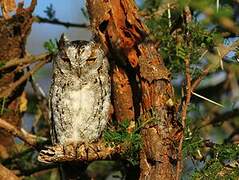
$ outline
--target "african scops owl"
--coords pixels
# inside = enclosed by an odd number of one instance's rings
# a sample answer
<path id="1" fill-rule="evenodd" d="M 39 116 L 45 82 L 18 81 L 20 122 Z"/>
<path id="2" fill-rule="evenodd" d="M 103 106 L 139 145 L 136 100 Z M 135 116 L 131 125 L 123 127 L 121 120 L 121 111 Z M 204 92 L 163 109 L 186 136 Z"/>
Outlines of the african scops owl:
<path id="1" fill-rule="evenodd" d="M 53 61 L 53 81 L 50 88 L 49 101 L 51 125 L 51 135 L 53 144 L 61 144 L 63 145 L 68 143 L 91 142 L 98 139 L 107 124 L 109 115 L 110 105 L 110 92 L 111 90 L 109 72 L 109 63 L 103 51 L 98 43 L 91 41 L 74 41 L 70 42 L 63 34 L 59 42 L 59 51 L 56 57 Z"/>

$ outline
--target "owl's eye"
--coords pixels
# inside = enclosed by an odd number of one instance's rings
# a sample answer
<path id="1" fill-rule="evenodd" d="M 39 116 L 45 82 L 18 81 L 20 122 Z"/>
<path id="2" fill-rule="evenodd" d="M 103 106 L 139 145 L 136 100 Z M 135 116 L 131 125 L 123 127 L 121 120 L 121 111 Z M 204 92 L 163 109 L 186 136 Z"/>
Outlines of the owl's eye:
<path id="1" fill-rule="evenodd" d="M 70 62 L 70 59 L 67 57 L 62 57 L 61 59 L 65 62 Z"/>

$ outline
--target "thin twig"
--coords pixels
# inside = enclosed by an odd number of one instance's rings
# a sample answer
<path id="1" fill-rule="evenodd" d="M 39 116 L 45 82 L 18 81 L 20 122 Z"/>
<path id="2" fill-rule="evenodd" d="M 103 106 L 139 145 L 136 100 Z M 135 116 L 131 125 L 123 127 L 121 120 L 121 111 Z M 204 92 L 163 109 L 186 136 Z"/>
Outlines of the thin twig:
<path id="1" fill-rule="evenodd" d="M 211 66 L 207 66 L 203 71 L 201 75 L 192 83 L 191 90 L 193 91 L 197 88 L 200 83 L 208 74 L 210 72 Z"/>
<path id="2" fill-rule="evenodd" d="M 191 97 L 191 88 L 192 90 L 191 82 L 190 67 L 189 58 L 187 57 L 185 58 L 186 76 L 186 98 L 182 108 L 182 115 L 181 113 L 182 120 L 182 124 L 184 129 L 186 123 L 185 123 L 187 112 L 187 106 L 189 105 Z"/>
<path id="3" fill-rule="evenodd" d="M 239 47 L 239 39 L 235 41 L 229 46 L 226 46 L 222 44 L 217 45 L 218 50 L 220 51 L 221 55 L 222 58 L 229 53 L 229 52 L 234 50 Z"/>
<path id="4" fill-rule="evenodd" d="M 210 117 L 210 119 L 205 121 L 203 121 L 202 126 L 198 128 L 202 128 L 206 126 L 219 123 L 223 123 L 223 122 L 234 118 L 238 116 L 239 116 L 239 108 L 235 108 L 237 109 L 234 109 L 231 111 L 226 112 L 221 114 L 215 113 L 214 113 L 213 117 Z"/>
<path id="5" fill-rule="evenodd" d="M 169 10 L 169 8 L 170 6 L 170 10 L 173 9 L 175 9 L 177 6 L 177 4 L 175 0 L 168 0 L 166 1 L 158 7 L 158 8 L 155 12 L 151 13 L 149 13 L 145 11 L 141 11 L 140 14 L 142 16 L 146 19 L 149 19 L 153 17 L 158 17 L 162 16 L 165 12 Z"/>
<path id="6" fill-rule="evenodd" d="M 223 61 L 221 53 L 218 47 L 216 47 L 219 58 L 221 69 L 224 70 Z"/>
<path id="7" fill-rule="evenodd" d="M 43 141 L 46 141 L 47 139 L 43 137 L 38 137 L 25 131 L 24 129 L 19 129 L 12 125 L 6 121 L 0 118 L 0 128 L 1 128 L 7 131 L 8 133 L 12 134 L 12 135 L 17 137 L 24 141 L 26 143 L 35 148 L 37 148 L 38 144 Z"/>
<path id="8" fill-rule="evenodd" d="M 232 51 L 238 47 L 239 45 L 239 40 L 238 40 L 234 42 L 229 46 L 219 45 L 217 48 L 218 52 L 220 52 L 220 57 L 221 59 L 231 51 Z M 194 81 L 192 84 L 192 91 L 193 91 L 197 88 L 200 83 L 208 74 L 209 73 L 212 66 L 208 65 L 203 71 L 201 75 L 195 80 Z"/>
<path id="9" fill-rule="evenodd" d="M 190 102 L 191 96 L 191 81 L 190 68 L 189 57 L 186 57 L 184 61 L 185 62 L 186 74 L 186 95 L 185 95 L 186 97 L 183 103 L 182 107 L 181 120 L 183 128 L 184 129 L 186 125 L 186 123 L 187 109 Z M 177 172 L 176 179 L 178 180 L 180 179 L 180 175 L 182 168 L 182 149 L 184 137 L 184 134 L 182 134 L 182 137 L 181 137 L 178 149 L 178 155 Z"/>
<path id="10" fill-rule="evenodd" d="M 87 28 L 90 26 L 84 23 L 80 24 L 68 22 L 64 22 L 57 19 L 52 19 L 52 20 L 50 19 L 38 16 L 35 16 L 34 18 L 35 22 L 41 23 L 45 23 L 59 25 L 65 26 L 66 28 L 73 27 L 83 28 Z"/>
<path id="11" fill-rule="evenodd" d="M 207 54 L 208 50 L 205 50 L 202 54 L 198 60 L 199 61 Z"/>
<path id="12" fill-rule="evenodd" d="M 34 81 L 32 75 L 29 80 L 31 84 L 32 88 L 34 91 L 36 95 L 37 99 L 39 103 L 39 105 L 38 103 L 41 112 L 45 120 L 47 120 L 48 123 L 49 121 L 49 116 L 48 111 L 49 113 L 48 104 L 48 103 L 46 95 L 42 88 Z M 34 122 L 34 128 L 35 126 L 37 122 Z"/>
<path id="13" fill-rule="evenodd" d="M 219 12 L 219 8 L 220 4 L 219 0 L 217 0 L 216 2 L 216 6 L 217 14 Z"/>
<path id="14" fill-rule="evenodd" d="M 37 4 L 37 0 L 32 0 L 30 6 L 28 7 L 28 11 L 33 12 Z"/>
<path id="15" fill-rule="evenodd" d="M 50 55 L 45 57 L 46 58 L 45 61 L 41 61 L 34 66 L 31 71 L 28 72 L 18 80 L 8 85 L 8 87 L 0 93 L 0 98 L 4 97 L 8 97 L 16 88 L 17 87 L 24 82 L 39 69 L 45 64 L 49 61 L 50 57 Z"/>
<path id="16" fill-rule="evenodd" d="M 168 13 L 168 23 L 170 29 L 172 25 L 171 16 L 170 4 L 168 2 L 167 6 L 168 4 L 168 11 L 167 9 Z"/>
<path id="17" fill-rule="evenodd" d="M 183 128 L 183 130 L 185 129 L 186 125 L 187 109 L 190 103 L 191 97 L 191 90 L 192 86 L 191 82 L 190 65 L 190 58 L 188 54 L 184 59 L 185 67 L 186 86 L 186 89 L 185 100 L 184 100 L 182 105 L 181 120 Z M 178 159 L 176 173 L 176 180 L 178 180 L 180 179 L 180 175 L 182 171 L 183 165 L 183 156 L 182 149 L 183 147 L 184 133 L 182 133 L 182 136 L 179 143 L 178 152 Z M 184 9 L 184 14 L 187 25 L 188 24 L 192 21 L 192 15 L 189 7 L 187 5 Z M 190 42 L 187 38 L 188 42 L 188 43 L 190 47 Z"/>
<path id="18" fill-rule="evenodd" d="M 192 94 L 207 101 L 218 106 L 223 107 L 225 107 L 223 105 L 216 102 L 207 98 L 192 91 Z"/>

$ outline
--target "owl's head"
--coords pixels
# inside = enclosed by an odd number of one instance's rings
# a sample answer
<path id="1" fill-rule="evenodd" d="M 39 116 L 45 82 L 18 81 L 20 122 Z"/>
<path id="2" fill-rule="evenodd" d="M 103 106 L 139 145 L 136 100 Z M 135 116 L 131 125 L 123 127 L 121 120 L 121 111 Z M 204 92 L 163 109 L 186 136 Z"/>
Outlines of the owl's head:
<path id="1" fill-rule="evenodd" d="M 101 49 L 100 49 L 99 45 L 94 42 L 90 41 L 91 42 L 85 41 L 69 41 L 63 33 L 58 43 L 58 47 L 59 51 L 57 55 L 57 57 L 55 61 L 56 66 L 64 73 L 64 72 L 73 71 L 80 71 L 78 72 L 87 71 L 96 68 L 96 67 L 101 65 L 99 59 L 99 54 L 103 54 Z"/>

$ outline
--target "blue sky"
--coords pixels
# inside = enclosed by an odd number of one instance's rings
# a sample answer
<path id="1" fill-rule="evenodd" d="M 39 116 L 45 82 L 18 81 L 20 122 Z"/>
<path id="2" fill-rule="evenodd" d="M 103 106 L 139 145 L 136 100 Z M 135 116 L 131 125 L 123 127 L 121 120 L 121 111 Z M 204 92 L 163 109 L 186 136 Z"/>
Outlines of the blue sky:
<path id="1" fill-rule="evenodd" d="M 30 35 L 28 39 L 27 48 L 28 51 L 33 54 L 39 54 L 45 51 L 43 47 L 43 43 L 48 40 L 50 39 L 59 38 L 59 37 L 63 32 L 72 40 L 80 39 L 85 40 L 89 40 L 91 36 L 89 31 L 87 29 L 81 28 L 70 28 L 68 29 L 62 26 L 47 24 L 42 24 L 34 23 L 32 27 L 32 30 Z M 34 12 L 34 15 L 39 15 L 45 17 L 46 17 L 46 15 L 43 11 L 47 9 L 45 8 L 51 4 L 52 4 L 53 8 L 56 12 L 56 18 L 57 18 L 62 21 L 78 23 L 82 23 L 86 22 L 86 20 L 83 15 L 80 9 L 85 7 L 85 1 L 83 0 L 38 0 L 38 3 Z M 29 7 L 31 0 L 25 0 L 25 5 Z M 140 4 L 143 0 L 136 0 L 136 3 Z M 18 3 L 21 0 L 17 0 Z"/>
<path id="2" fill-rule="evenodd" d="M 43 47 L 44 42 L 50 39 L 60 38 L 59 37 L 63 32 L 66 33 L 69 38 L 73 40 L 78 39 L 83 39 L 87 40 L 90 39 L 90 34 L 88 30 L 87 29 L 77 28 L 70 28 L 68 29 L 62 26 L 48 24 L 44 24 L 34 23 L 32 27 L 32 30 L 27 43 L 27 49 L 30 53 L 35 54 L 39 54 L 45 51 Z M 54 9 L 56 12 L 56 18 L 60 19 L 62 21 L 80 23 L 87 22 L 82 14 L 81 10 L 84 6 L 84 1 L 68 0 L 69 1 L 61 0 L 39 0 L 33 15 L 39 15 L 43 17 L 47 17 L 43 10 L 46 10 L 46 7 L 52 4 Z M 26 0 L 25 2 L 27 7 L 29 5 L 31 1 L 30 0 Z"/>

